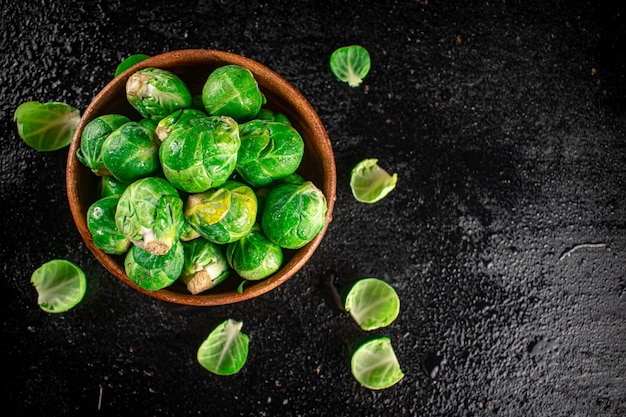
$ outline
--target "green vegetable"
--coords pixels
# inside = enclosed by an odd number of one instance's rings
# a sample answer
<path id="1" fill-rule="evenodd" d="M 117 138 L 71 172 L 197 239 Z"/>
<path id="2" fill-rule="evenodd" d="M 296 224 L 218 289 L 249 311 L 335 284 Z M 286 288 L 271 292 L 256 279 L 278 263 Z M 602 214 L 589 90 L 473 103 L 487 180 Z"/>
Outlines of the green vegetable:
<path id="1" fill-rule="evenodd" d="M 362 81 L 368 74 L 370 70 L 371 62 L 369 52 L 361 46 L 357 45 L 352 45 L 336 49 L 331 55 L 330 60 L 330 68 L 332 72 L 339 80 L 347 83 L 351 87 L 358 87 Z"/>
<path id="2" fill-rule="evenodd" d="M 400 307 L 400 300 L 394 288 L 382 280 L 375 278 L 366 278 L 358 281 L 354 284 L 346 296 L 345 305 L 345 309 L 362 329 L 368 331 L 387 326 L 393 322 L 398 316 Z"/>
<path id="3" fill-rule="evenodd" d="M 261 222 L 263 231 L 269 239 L 284 248 L 291 249 L 297 249 L 302 247 L 312 240 L 324 227 L 326 218 L 327 202 L 323 193 L 312 182 L 308 181 L 302 184 L 289 183 L 280 185 L 271 190 L 265 201 Z"/>
<path id="4" fill-rule="evenodd" d="M 207 114 L 201 110 L 191 108 L 189 109 L 184 109 L 178 110 L 160 120 L 156 125 L 155 131 L 159 139 L 162 141 L 168 136 L 171 131 L 178 127 L 184 127 L 193 126 L 197 118 L 206 118 Z"/>
<path id="5" fill-rule="evenodd" d="M 134 65 L 145 60 L 151 56 L 144 54 L 133 54 L 128 57 L 121 62 L 117 67 L 114 76 L 116 77 L 120 75 L 120 74 Z"/>
<path id="6" fill-rule="evenodd" d="M 117 228 L 130 238 L 133 244 L 155 255 L 162 255 L 168 252 L 181 235 L 184 223 L 183 212 L 183 203 L 176 189 L 163 178 L 155 177 L 147 177 L 131 183 L 122 194 L 118 203 L 115 215 L 115 221 Z"/>
<path id="7" fill-rule="evenodd" d="M 102 153 L 102 147 L 104 142 L 112 132 L 131 121 L 128 117 L 118 114 L 107 114 L 95 118 L 88 123 L 84 128 L 81 137 L 80 147 L 77 151 L 76 155 L 79 161 L 89 168 L 97 175 L 101 176 L 106 175 L 110 175 L 110 172 L 105 168 Z"/>
<path id="8" fill-rule="evenodd" d="M 110 175 L 100 177 L 100 197 L 106 197 L 116 195 L 121 195 L 126 188 L 127 188 L 128 184 L 120 181 L 116 179 Z"/>
<path id="9" fill-rule="evenodd" d="M 350 186 L 354 197 L 359 201 L 365 203 L 374 203 L 381 200 L 386 196 L 395 188 L 397 181 L 397 173 L 391 175 L 377 165 L 378 159 L 365 159 L 357 164 L 353 169 L 351 173 Z"/>
<path id="10" fill-rule="evenodd" d="M 281 247 L 268 239 L 263 233 L 259 225 L 255 225 L 249 234 L 236 241 L 229 244 L 226 251 L 226 256 L 231 267 L 237 272 L 239 276 L 247 280 L 261 280 L 271 275 L 280 269 L 283 259 L 283 255 Z"/>
<path id="11" fill-rule="evenodd" d="M 210 241 L 219 244 L 225 244 L 233 242 L 247 235 L 255 224 L 257 209 L 257 200 L 254 191 L 248 186 L 242 183 L 230 180 L 220 187 L 201 193 L 193 194 L 188 197 L 184 215 L 186 220 L 201 236 Z"/>
<path id="12" fill-rule="evenodd" d="M 183 225 L 182 232 L 180 238 L 181 241 L 185 242 L 193 240 L 200 237 L 199 233 L 190 225 L 188 221 L 185 220 Z"/>
<path id="13" fill-rule="evenodd" d="M 40 308 L 44 311 L 50 313 L 59 313 L 67 311 L 76 306 L 84 297 L 86 290 L 86 278 L 84 273 L 81 268 L 69 261 L 61 259 L 55 259 L 43 264 L 32 273 L 31 282 L 34 286 L 38 294 L 38 303 Z"/>
<path id="14" fill-rule="evenodd" d="M 262 108 L 255 117 L 255 119 L 265 120 L 269 121 L 273 121 L 283 123 L 291 126 L 291 122 L 284 114 L 277 112 L 271 110 L 266 108 Z"/>
<path id="15" fill-rule="evenodd" d="M 174 124 L 172 129 L 161 144 L 159 152 L 161 164 L 165 177 L 178 189 L 191 193 L 198 193 L 223 185 L 228 179 L 235 169 L 240 142 L 238 124 L 230 117 L 211 117 L 205 116 Z"/>
<path id="16" fill-rule="evenodd" d="M 187 86 L 177 75 L 170 71 L 162 69 L 149 67 L 138 71 L 131 75 L 127 81 L 126 86 L 126 93 L 128 101 L 139 113 L 143 117 L 151 119 L 157 122 L 177 110 L 191 107 L 191 94 Z"/>
<path id="17" fill-rule="evenodd" d="M 237 158 L 236 170 L 246 182 L 254 187 L 261 187 L 269 184 L 275 180 L 293 174 L 299 166 L 304 154 L 304 141 L 296 129 L 283 123 L 263 120 L 253 120 L 240 125 L 241 146 Z"/>
<path id="18" fill-rule="evenodd" d="M 154 291 L 167 287 L 176 281 L 180 275 L 182 271 L 184 263 L 184 250 L 182 245 L 179 241 L 175 241 L 169 251 L 162 255 L 155 255 L 137 246 L 132 245 L 125 258 L 124 264 L 126 273 L 128 277 L 133 283 L 142 288 L 147 290 Z"/>
<path id="19" fill-rule="evenodd" d="M 200 237 L 189 242 L 183 242 L 185 261 L 183 269 L 180 278 L 183 283 L 185 283 L 190 293 L 195 295 L 212 288 L 224 280 L 229 276 L 231 271 L 222 250 L 219 246 Z"/>
<path id="20" fill-rule="evenodd" d="M 102 160 L 106 169 L 119 181 L 129 183 L 134 181 L 140 178 L 150 176 L 160 169 L 158 139 L 153 131 L 138 122 L 128 122 L 123 125 L 111 133 L 106 139 L 102 145 Z"/>
<path id="21" fill-rule="evenodd" d="M 197 353 L 197 360 L 204 368 L 215 374 L 224 376 L 234 374 L 240 371 L 247 359 L 249 348 L 249 337 L 240 331 L 244 323 L 229 319 L 217 326 L 200 346 Z"/>
<path id="22" fill-rule="evenodd" d="M 354 353 L 351 360 L 351 370 L 354 377 L 360 384 L 369 389 L 378 390 L 388 388 L 394 385 L 401 380 L 404 376 L 392 346 L 390 339 L 386 337 L 381 337 L 367 342 L 360 346 Z"/>
<path id="23" fill-rule="evenodd" d="M 246 68 L 236 65 L 225 65 L 214 70 L 207 79 L 203 87 L 202 94 L 202 100 L 207 113 L 211 115 L 226 116 L 232 117 L 239 122 L 251 119 L 259 112 L 261 108 L 266 102 L 266 98 L 260 90 L 258 85 L 251 71 Z"/>
<path id="24" fill-rule="evenodd" d="M 38 151 L 52 151 L 67 147 L 70 143 L 81 116 L 78 110 L 64 103 L 56 102 L 41 103 L 36 101 L 30 101 L 20 104 L 17 108 L 14 114 L 14 120 L 17 125 L 18 134 L 27 145 Z"/>
<path id="25" fill-rule="evenodd" d="M 124 254 L 130 246 L 130 238 L 124 235 L 117 227 L 115 223 L 115 215 L 117 204 L 121 195 L 113 195 L 111 196 L 102 198 L 98 200 L 89 207 L 87 214 L 87 225 L 92 237 L 94 245 L 98 248 L 109 254 Z"/>

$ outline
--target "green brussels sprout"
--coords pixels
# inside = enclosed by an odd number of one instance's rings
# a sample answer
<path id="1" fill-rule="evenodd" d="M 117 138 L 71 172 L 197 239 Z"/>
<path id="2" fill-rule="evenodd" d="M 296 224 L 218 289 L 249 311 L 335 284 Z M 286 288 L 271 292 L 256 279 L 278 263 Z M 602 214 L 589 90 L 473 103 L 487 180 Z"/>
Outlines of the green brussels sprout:
<path id="1" fill-rule="evenodd" d="M 226 244 L 237 240 L 248 234 L 255 223 L 257 210 L 257 200 L 254 191 L 248 186 L 242 183 L 230 180 L 225 183 L 220 187 L 201 193 L 193 194 L 188 197 L 184 215 L 186 220 L 201 236 L 210 241 L 219 244 Z"/>
<path id="2" fill-rule="evenodd" d="M 188 193 L 198 193 L 220 186 L 226 182 L 235 169 L 240 142 L 238 124 L 230 117 L 211 117 L 207 116 L 194 119 L 171 131 L 162 143 L 159 152 L 161 164 L 165 177 L 176 187 Z"/>
<path id="3" fill-rule="evenodd" d="M 138 123 L 148 128 L 156 134 L 157 124 L 157 122 L 151 119 L 145 118 L 143 118 L 139 120 Z"/>
<path id="4" fill-rule="evenodd" d="M 16 122 L 18 134 L 23 141 L 29 146 L 34 149 L 41 152 L 54 151 L 69 146 L 77 126 L 81 118 L 80 112 L 75 108 L 65 103 L 59 102 L 53 102 L 43 103 L 35 101 L 29 101 L 23 103 L 18 106 L 14 114 L 14 121 Z"/>
<path id="5" fill-rule="evenodd" d="M 145 250 L 137 246 L 132 245 L 126 256 L 124 263 L 126 274 L 131 281 L 138 286 L 144 289 L 154 291 L 167 287 L 176 281 L 180 275 L 182 271 L 184 263 L 184 250 L 182 244 L 177 240 L 168 252 L 161 255 L 156 255 Z"/>
<path id="6" fill-rule="evenodd" d="M 188 221 L 185 220 L 183 226 L 180 238 L 178 238 L 182 241 L 186 242 L 191 241 L 200 237 L 199 233 L 190 225 Z"/>
<path id="7" fill-rule="evenodd" d="M 180 126 L 187 126 L 193 123 L 194 120 L 199 117 L 207 117 L 207 115 L 204 111 L 195 109 L 180 109 L 160 120 L 156 125 L 155 130 L 158 138 L 163 141 L 171 131 Z"/>
<path id="8" fill-rule="evenodd" d="M 152 130 L 137 122 L 128 122 L 123 125 L 111 133 L 106 139 L 102 145 L 102 159 L 104 163 L 104 167 L 118 180 L 122 182 L 130 183 L 140 178 L 150 176 L 159 170 L 160 166 L 158 152 L 159 151 L 158 140 Z"/>
<path id="9" fill-rule="evenodd" d="M 87 225 L 92 237 L 94 245 L 106 253 L 119 255 L 125 253 L 131 245 L 130 238 L 118 229 L 115 223 L 115 215 L 117 204 L 121 195 L 113 195 L 111 196 L 102 198 L 98 200 L 89 207 L 87 214 Z"/>
<path id="10" fill-rule="evenodd" d="M 203 87 L 202 94 L 202 99 L 204 107 L 208 114 L 229 116 L 240 122 L 246 120 L 252 119 L 266 102 L 266 98 L 260 90 L 258 85 L 251 71 L 246 68 L 236 65 L 227 65 L 215 69 L 208 77 Z"/>
<path id="11" fill-rule="evenodd" d="M 109 171 L 105 168 L 102 155 L 102 148 L 104 142 L 112 132 L 116 130 L 123 125 L 131 121 L 128 117 L 120 114 L 107 114 L 95 118 L 85 125 L 81 137 L 80 147 L 77 151 L 76 155 L 79 161 L 92 170 L 95 175 L 110 175 Z"/>
<path id="12" fill-rule="evenodd" d="M 218 284 L 226 279 L 230 274 L 231 270 L 220 246 L 201 237 L 189 242 L 183 242 L 185 257 L 185 261 L 180 280 L 185 283 L 190 293 L 195 295 L 214 287 Z"/>
<path id="13" fill-rule="evenodd" d="M 111 175 L 105 176 L 100 176 L 100 197 L 106 197 L 116 195 L 121 195 L 128 185 L 128 183 L 121 182 Z"/>
<path id="14" fill-rule="evenodd" d="M 130 238 L 133 244 L 155 255 L 162 255 L 168 252 L 179 238 L 182 232 L 184 222 L 183 213 L 183 203 L 176 189 L 164 179 L 159 177 L 147 177 L 131 183 L 122 194 L 118 203 L 115 215 L 115 223 L 118 229 L 122 231 L 124 235 Z"/>
<path id="15" fill-rule="evenodd" d="M 126 94 L 128 101 L 139 113 L 143 117 L 158 121 L 179 109 L 191 107 L 191 94 L 187 86 L 177 75 L 170 71 L 158 68 L 150 67 L 137 71 L 128 78 L 126 85 Z"/>
<path id="16" fill-rule="evenodd" d="M 278 271 L 282 264 L 283 259 L 283 255 L 281 247 L 267 238 L 262 231 L 260 225 L 256 224 L 252 229 L 249 234 L 236 241 L 231 243 L 227 246 L 226 255 L 229 265 L 237 272 L 239 276 L 247 280 L 260 280 L 269 276 Z"/>
<path id="17" fill-rule="evenodd" d="M 273 121 L 283 123 L 291 126 L 291 122 L 284 114 L 277 112 L 271 110 L 266 108 L 262 108 L 255 117 L 255 119 L 265 120 L 269 121 Z"/>
<path id="18" fill-rule="evenodd" d="M 285 177 L 295 172 L 299 166 L 304 154 L 304 141 L 296 129 L 283 123 L 263 120 L 253 120 L 240 125 L 240 132 L 241 146 L 237 158 L 236 170 L 246 182 L 254 187 L 259 187 L 267 185 L 277 179 Z"/>
<path id="19" fill-rule="evenodd" d="M 267 237 L 274 242 L 284 248 L 291 249 L 297 249 L 302 247 L 312 240 L 324 227 L 327 208 L 327 202 L 323 193 L 312 182 L 308 181 L 302 184 L 282 184 L 271 190 L 265 201 L 261 220 L 262 229 Z"/>

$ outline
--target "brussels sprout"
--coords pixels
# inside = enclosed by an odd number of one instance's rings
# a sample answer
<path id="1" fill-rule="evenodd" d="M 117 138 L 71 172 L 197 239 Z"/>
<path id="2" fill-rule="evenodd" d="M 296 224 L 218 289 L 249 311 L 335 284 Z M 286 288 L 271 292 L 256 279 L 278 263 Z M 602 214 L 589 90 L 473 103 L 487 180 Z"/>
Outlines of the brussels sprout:
<path id="1" fill-rule="evenodd" d="M 291 126 L 291 122 L 284 114 L 277 112 L 271 110 L 266 108 L 262 108 L 255 117 L 255 119 L 265 120 L 278 122 L 286 124 Z"/>
<path id="2" fill-rule="evenodd" d="M 156 134 L 157 124 L 158 126 L 157 122 L 151 119 L 145 118 L 143 118 L 139 120 L 138 123 L 146 127 L 152 131 Z"/>
<path id="3" fill-rule="evenodd" d="M 111 175 L 105 176 L 100 176 L 100 197 L 106 197 L 116 195 L 121 195 L 128 185 L 128 183 L 121 182 Z"/>
<path id="4" fill-rule="evenodd" d="M 184 250 L 182 244 L 177 240 L 168 252 L 161 255 L 155 255 L 137 246 L 132 245 L 126 256 L 124 264 L 126 273 L 129 279 L 138 286 L 144 289 L 154 291 L 167 287 L 176 281 L 180 275 L 182 271 L 184 263 Z"/>
<path id="5" fill-rule="evenodd" d="M 249 337 L 240 331 L 244 323 L 229 319 L 214 328 L 207 338 L 200 346 L 197 352 L 197 360 L 204 368 L 211 372 L 222 376 L 235 374 L 240 371 L 246 362 L 249 349 Z"/>
<path id="6" fill-rule="evenodd" d="M 79 161 L 92 170 L 98 176 L 110 175 L 109 171 L 104 166 L 102 150 L 103 144 L 110 134 L 125 124 L 131 121 L 128 117 L 120 114 L 106 114 L 95 118 L 85 125 L 81 137 L 80 147 L 77 151 L 76 155 Z"/>
<path id="7" fill-rule="evenodd" d="M 44 264 L 34 271 L 31 277 L 31 282 L 34 286 L 38 294 L 38 305 L 44 311 L 50 313 L 60 313 L 68 311 L 77 305 L 83 298 L 86 292 L 86 278 L 84 273 L 80 267 L 69 261 L 62 259 L 54 259 Z"/>
<path id="8" fill-rule="evenodd" d="M 176 111 L 162 119 L 156 124 L 155 130 L 158 138 L 163 141 L 171 131 L 178 127 L 192 125 L 194 120 L 199 117 L 207 117 L 207 115 L 204 111 L 195 109 L 182 109 Z"/>
<path id="9" fill-rule="evenodd" d="M 390 339 L 386 337 L 381 337 L 364 343 L 354 352 L 351 361 L 351 370 L 354 377 L 360 384 L 369 389 L 376 390 L 385 389 L 391 387 L 401 380 L 404 376 L 392 346 Z"/>
<path id="10" fill-rule="evenodd" d="M 139 113 L 143 117 L 158 121 L 179 109 L 191 107 L 191 94 L 187 86 L 177 75 L 170 71 L 158 68 L 150 67 L 137 71 L 128 78 L 126 85 L 126 93 L 128 101 Z"/>
<path id="11" fill-rule="evenodd" d="M 397 174 L 391 175 L 377 165 L 377 159 L 365 159 L 357 164 L 353 169 L 351 173 L 350 185 L 353 195 L 357 201 L 368 203 L 374 203 L 381 200 L 386 196 L 395 188 L 397 181 Z"/>
<path id="12" fill-rule="evenodd" d="M 124 235 L 117 227 L 115 223 L 115 215 L 117 204 L 121 195 L 112 195 L 114 196 L 105 197 L 98 200 L 89 207 L 87 214 L 87 225 L 92 237 L 94 245 L 106 253 L 113 254 L 122 254 L 126 252 L 131 244 L 130 238 Z"/>
<path id="13" fill-rule="evenodd" d="M 145 60 L 146 59 L 150 58 L 150 56 L 145 54 L 133 54 L 128 57 L 121 62 L 117 67 L 114 76 L 116 77 L 129 68 L 136 64 Z"/>
<path id="14" fill-rule="evenodd" d="M 247 280 L 261 280 L 271 275 L 280 269 L 283 259 L 283 255 L 281 247 L 268 239 L 263 233 L 258 224 L 253 227 L 249 234 L 236 241 L 231 243 L 227 246 L 226 255 L 229 265 L 237 272 L 239 276 Z"/>
<path id="15" fill-rule="evenodd" d="M 393 322 L 398 316 L 400 307 L 400 300 L 394 288 L 382 280 L 375 278 L 366 278 L 358 281 L 353 285 L 346 296 L 345 305 L 345 309 L 363 330 L 369 331 L 387 326 Z"/>
<path id="16" fill-rule="evenodd" d="M 266 102 L 266 98 L 260 90 L 256 81 L 251 71 L 246 68 L 236 65 L 227 65 L 215 69 L 208 77 L 203 87 L 202 94 L 202 100 L 206 111 L 211 115 L 220 115 L 229 116 L 240 122 L 251 119 L 259 112 L 261 108 Z"/>
<path id="17" fill-rule="evenodd" d="M 339 48 L 333 52 L 330 58 L 330 67 L 331 71 L 339 80 L 347 83 L 351 87 L 358 87 L 369 72 L 371 65 L 370 56 L 367 50 L 358 44 Z"/>
<path id="18" fill-rule="evenodd" d="M 80 120 L 80 112 L 67 104 L 59 102 L 54 102 L 42 103 L 33 101 L 23 103 L 18 106 L 14 114 L 14 120 L 17 125 L 18 135 L 28 146 L 40 152 L 57 150 L 69 146 L 76 128 Z"/>
<path id="19" fill-rule="evenodd" d="M 324 228 L 327 209 L 327 202 L 323 193 L 312 182 L 308 181 L 302 184 L 283 184 L 272 189 L 265 201 L 262 217 L 262 228 L 266 236 L 271 240 L 284 248 L 293 249 L 301 248 L 313 239 Z"/>
<path id="20" fill-rule="evenodd" d="M 200 237 L 199 233 L 185 220 L 183 226 L 180 238 L 181 241 L 187 242 L 196 239 Z"/>
<path id="21" fill-rule="evenodd" d="M 155 177 L 148 177 L 136 181 L 128 186 L 122 194 L 118 203 L 115 215 L 115 221 L 117 228 L 130 238 L 133 244 L 155 255 L 162 255 L 168 252 L 179 238 L 184 224 L 183 211 L 183 203 L 176 189 L 163 178 Z"/>
<path id="22" fill-rule="evenodd" d="M 176 187 L 189 193 L 203 192 L 211 188 L 219 187 L 226 182 L 235 169 L 240 142 L 238 126 L 234 120 L 228 117 L 207 117 L 195 118 L 170 132 L 162 143 L 159 152 L 161 164 L 165 177 Z"/>
<path id="23" fill-rule="evenodd" d="M 299 133 L 292 127 L 283 123 L 263 120 L 253 120 L 240 125 L 241 146 L 237 158 L 237 164 L 236 169 L 246 182 L 254 187 L 264 186 L 279 178 L 285 177 L 295 172 L 299 166 L 304 153 L 304 142 Z"/>
<path id="24" fill-rule="evenodd" d="M 201 193 L 193 194 L 188 197 L 184 215 L 186 220 L 201 236 L 210 241 L 219 244 L 226 244 L 237 240 L 248 234 L 255 223 L 257 210 L 257 200 L 254 191 L 245 184 L 232 180 L 226 182 L 220 187 Z"/>
<path id="25" fill-rule="evenodd" d="M 140 178 L 148 176 L 157 172 L 160 167 L 158 152 L 159 151 L 158 140 L 152 130 L 137 122 L 128 122 L 123 125 L 111 133 L 106 139 L 102 145 L 102 159 L 104 163 L 104 167 L 117 179 L 122 182 L 130 183 Z"/>
<path id="26" fill-rule="evenodd" d="M 180 278 L 182 282 L 186 284 L 187 288 L 191 294 L 198 294 L 215 286 L 226 279 L 230 274 L 231 270 L 220 246 L 201 237 L 190 242 L 183 242 L 185 257 L 185 263 Z"/>

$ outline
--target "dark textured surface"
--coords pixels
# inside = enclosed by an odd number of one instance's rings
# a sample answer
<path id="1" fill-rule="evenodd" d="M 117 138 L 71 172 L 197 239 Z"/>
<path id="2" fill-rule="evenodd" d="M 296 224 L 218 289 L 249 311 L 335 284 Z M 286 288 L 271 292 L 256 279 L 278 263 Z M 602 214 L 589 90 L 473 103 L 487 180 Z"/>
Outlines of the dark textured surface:
<path id="1" fill-rule="evenodd" d="M 626 413 L 626 168 L 626 39 L 621 11 L 591 2 L 539 1 L 488 2 L 410 1 L 333 2 L 247 1 L 129 2 L 1 1 L 0 42 L 2 245 L 2 334 L 0 407 L 11 415 L 99 415 L 194 416 L 199 415 L 288 416 L 612 416 Z M 37 153 L 21 143 L 12 120 L 14 109 L 25 100 L 64 101 L 84 110 L 124 57 L 134 53 L 153 54 L 183 48 L 223 49 L 260 61 L 285 77 L 307 97 L 324 122 L 336 153 L 339 192 L 333 222 L 323 243 L 307 266 L 285 285 L 251 302 L 216 308 L 179 307 L 139 295 L 109 275 L 88 252 L 71 221 L 64 186 L 65 152 Z M 365 335 L 334 304 L 328 282 L 343 289 L 353 278 L 378 276 L 396 287 L 402 302 L 400 318 L 389 327 Z M 65 314 L 49 315 L 39 310 L 29 278 L 34 268 L 53 258 L 67 258 L 82 266 L 89 278 L 88 296 L 77 308 Z M 212 328 L 227 317 L 242 320 L 252 343 L 248 361 L 241 373 L 227 378 L 211 375 L 196 363 L 196 349 Z M 349 358 L 357 343 L 373 335 L 390 336 L 406 377 L 391 389 L 375 392 L 361 388 L 350 375 Z M 348 184 L 350 169 L 364 157 L 376 157 L 385 169 L 400 174 L 397 190 L 375 205 L 361 205 L 352 198 Z M 333 78 L 326 64 L 333 49 L 355 42 L 370 50 L 373 69 L 362 87 L 353 90 Z"/>

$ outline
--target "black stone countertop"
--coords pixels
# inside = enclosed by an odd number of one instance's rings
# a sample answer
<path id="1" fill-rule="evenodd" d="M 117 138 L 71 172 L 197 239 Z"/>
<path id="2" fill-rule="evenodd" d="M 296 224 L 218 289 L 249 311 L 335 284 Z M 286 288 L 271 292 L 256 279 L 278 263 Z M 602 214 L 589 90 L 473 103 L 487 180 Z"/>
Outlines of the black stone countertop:
<path id="1" fill-rule="evenodd" d="M 1 1 L 0 27 L 1 207 L 1 405 L 4 415 L 289 416 L 612 416 L 626 415 L 626 35 L 622 11 L 594 1 L 334 1 L 141 1 Z M 338 176 L 337 201 L 333 221 L 322 244 L 305 268 L 282 286 L 252 301 L 216 308 L 181 307 L 140 295 L 107 273 L 86 248 L 71 220 L 64 185 L 67 150 L 38 154 L 19 139 L 12 119 L 16 106 L 27 100 L 67 102 L 84 111 L 93 96 L 111 79 L 118 63 L 131 53 L 155 54 L 185 48 L 221 49 L 260 61 L 287 79 L 310 101 L 325 125 L 335 150 Z M 338 288 L 359 277 L 377 276 L 395 286 L 401 300 L 401 314 L 391 326 L 366 335 L 336 307 L 328 287 L 331 278 Z M 66 258 L 80 265 L 89 276 L 87 297 L 72 311 L 51 316 L 39 309 L 29 275 L 40 265 L 53 258 Z M 213 326 L 227 318 L 241 320 L 250 339 L 249 360 L 239 375 L 218 378 L 196 363 L 196 350 Z M 362 388 L 350 374 L 349 359 L 355 345 L 371 335 L 389 336 L 406 377 L 394 387 L 377 392 Z M 397 188 L 385 199 L 371 206 L 354 201 L 349 188 L 350 169 L 366 156 L 399 176 Z M 372 54 L 372 70 L 361 87 L 353 89 L 333 78 L 327 60 L 337 46 L 361 44 Z"/>

